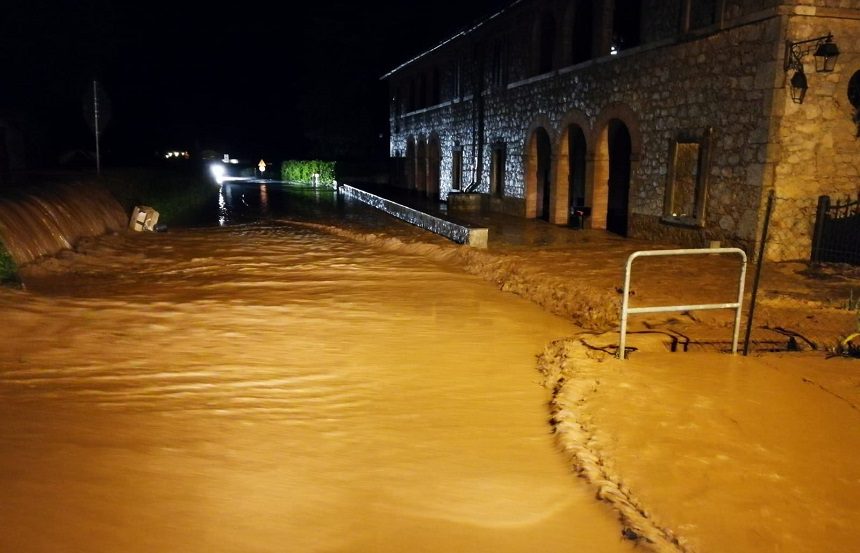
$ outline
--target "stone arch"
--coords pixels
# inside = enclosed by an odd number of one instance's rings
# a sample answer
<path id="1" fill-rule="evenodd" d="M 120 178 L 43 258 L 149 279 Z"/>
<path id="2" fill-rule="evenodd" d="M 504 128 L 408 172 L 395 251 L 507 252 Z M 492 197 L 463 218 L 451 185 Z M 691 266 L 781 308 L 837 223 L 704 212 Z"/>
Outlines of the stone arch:
<path id="1" fill-rule="evenodd" d="M 609 230 L 623 235 L 627 234 L 627 221 L 629 217 L 629 199 L 635 190 L 634 176 L 638 168 L 642 142 L 639 120 L 634 111 L 624 104 L 610 104 L 603 110 L 594 127 L 596 134 L 593 143 L 593 169 L 590 182 L 586 187 L 586 202 L 591 208 L 590 227 Z"/>
<path id="2" fill-rule="evenodd" d="M 551 222 L 558 224 L 568 224 L 574 208 L 581 212 L 586 205 L 586 184 L 591 171 L 591 126 L 585 114 L 577 110 L 572 110 L 565 115 L 561 124 L 555 158 L 554 192 L 551 201 Z"/>
<path id="3" fill-rule="evenodd" d="M 601 228 L 626 236 L 628 232 L 629 206 L 629 199 L 634 191 L 633 177 L 637 170 L 642 141 L 638 118 L 628 106 L 621 104 L 612 104 L 605 108 L 595 125 L 596 137 L 594 144 L 594 154 L 592 179 L 586 190 L 586 201 L 591 207 L 590 228 Z"/>
<path id="4" fill-rule="evenodd" d="M 435 132 L 431 134 L 428 142 L 427 161 L 427 171 L 426 196 L 437 201 L 440 197 L 440 190 L 441 162 L 442 154 L 440 140 Z"/>
<path id="5" fill-rule="evenodd" d="M 553 145 L 555 141 L 551 126 L 545 117 L 541 117 L 529 128 L 525 144 L 524 160 L 523 164 L 525 189 L 526 218 L 543 218 L 547 220 L 552 220 L 551 205 L 553 185 Z"/>

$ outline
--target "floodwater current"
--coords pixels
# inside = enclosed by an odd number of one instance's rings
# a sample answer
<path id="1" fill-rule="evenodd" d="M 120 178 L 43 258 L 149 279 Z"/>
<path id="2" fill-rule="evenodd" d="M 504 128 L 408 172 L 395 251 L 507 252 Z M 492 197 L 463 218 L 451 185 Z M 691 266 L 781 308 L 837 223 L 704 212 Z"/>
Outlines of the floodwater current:
<path id="1" fill-rule="evenodd" d="M 547 392 L 539 386 L 535 357 L 548 341 L 574 332 L 569 323 L 456 268 L 349 240 L 307 223 L 320 209 L 365 219 L 370 226 L 401 224 L 364 213 L 358 216 L 329 197 L 304 199 L 305 206 L 262 212 L 260 188 L 248 195 L 234 187 L 209 227 L 173 229 L 166 233 L 121 233 L 86 240 L 74 251 L 43 261 L 25 272 L 28 291 L 0 290 L 0 522 L 0 551 L 349 552 L 601 552 L 630 551 L 613 513 L 572 473 L 554 446 L 547 420 Z M 266 202 L 297 202 L 297 197 L 266 192 Z M 282 219 L 291 208 L 302 216 Z"/>

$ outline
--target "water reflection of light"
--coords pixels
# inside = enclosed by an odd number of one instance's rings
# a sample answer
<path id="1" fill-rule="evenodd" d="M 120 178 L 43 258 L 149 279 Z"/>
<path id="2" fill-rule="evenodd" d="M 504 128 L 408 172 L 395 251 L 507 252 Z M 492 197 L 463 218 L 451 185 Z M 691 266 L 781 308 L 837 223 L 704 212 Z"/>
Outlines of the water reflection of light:
<path id="1" fill-rule="evenodd" d="M 224 192 L 224 186 L 223 184 L 219 187 L 218 204 L 218 218 L 219 226 L 225 226 L 227 221 L 227 209 L 225 197 Z"/>
<path id="2" fill-rule="evenodd" d="M 261 214 L 268 215 L 269 208 L 268 203 L 268 193 L 267 188 L 265 184 L 260 184 L 260 206 Z"/>

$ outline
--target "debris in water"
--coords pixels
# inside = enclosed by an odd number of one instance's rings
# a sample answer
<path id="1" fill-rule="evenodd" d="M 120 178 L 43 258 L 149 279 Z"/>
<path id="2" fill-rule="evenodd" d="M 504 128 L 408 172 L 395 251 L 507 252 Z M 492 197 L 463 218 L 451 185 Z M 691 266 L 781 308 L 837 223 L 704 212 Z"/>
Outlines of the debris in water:
<path id="1" fill-rule="evenodd" d="M 622 536 L 626 539 L 632 541 L 638 542 L 642 537 L 634 530 L 628 527 L 622 528 Z"/>
<path id="2" fill-rule="evenodd" d="M 153 208 L 148 206 L 136 206 L 133 211 L 129 223 L 129 229 L 137 232 L 146 231 L 154 231 L 158 221 L 159 216 L 159 212 Z"/>

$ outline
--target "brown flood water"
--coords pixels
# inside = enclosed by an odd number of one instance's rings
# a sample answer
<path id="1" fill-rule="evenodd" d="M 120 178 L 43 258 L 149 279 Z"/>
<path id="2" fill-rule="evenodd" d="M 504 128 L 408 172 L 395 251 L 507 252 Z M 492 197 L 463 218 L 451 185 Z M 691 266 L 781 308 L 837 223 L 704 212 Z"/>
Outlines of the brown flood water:
<path id="1" fill-rule="evenodd" d="M 570 471 L 553 445 L 547 422 L 546 391 L 539 386 L 535 357 L 550 340 L 575 332 L 568 323 L 477 278 L 419 258 L 387 252 L 295 224 L 273 224 L 115 236 L 90 241 L 79 253 L 61 255 L 30 274 L 29 292 L 0 291 L 0 522 L 0 551 L 30 552 L 91 551 L 455 552 L 608 552 L 632 550 L 614 516 Z"/>

